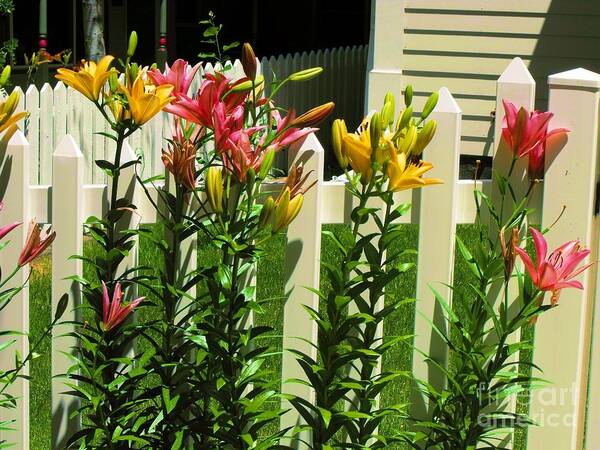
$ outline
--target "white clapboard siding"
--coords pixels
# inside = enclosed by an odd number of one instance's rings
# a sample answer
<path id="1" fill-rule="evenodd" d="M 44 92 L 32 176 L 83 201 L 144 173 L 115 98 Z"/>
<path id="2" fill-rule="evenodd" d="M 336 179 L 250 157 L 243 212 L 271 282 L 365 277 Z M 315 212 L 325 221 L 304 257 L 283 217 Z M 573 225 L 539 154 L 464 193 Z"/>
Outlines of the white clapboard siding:
<path id="1" fill-rule="evenodd" d="M 463 138 L 461 146 L 461 154 L 488 154 L 493 137 L 489 127 L 490 100 L 495 98 L 496 80 L 511 59 L 521 57 L 539 86 L 536 107 L 545 108 L 547 104 L 546 76 L 575 67 L 583 67 L 593 71 L 600 71 L 600 2 L 588 0 L 382 0 L 372 3 L 372 15 L 374 19 L 371 35 L 372 58 L 369 66 L 368 103 L 370 108 L 379 103 L 386 91 L 411 84 L 416 91 L 428 94 L 444 86 L 449 88 L 463 112 Z"/>

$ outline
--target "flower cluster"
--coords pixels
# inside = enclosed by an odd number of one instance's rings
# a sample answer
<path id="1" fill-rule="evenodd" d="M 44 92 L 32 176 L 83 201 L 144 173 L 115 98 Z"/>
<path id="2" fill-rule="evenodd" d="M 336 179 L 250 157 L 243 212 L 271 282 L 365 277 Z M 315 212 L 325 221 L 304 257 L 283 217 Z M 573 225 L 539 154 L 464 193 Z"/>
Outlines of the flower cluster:
<path id="1" fill-rule="evenodd" d="M 164 84 L 156 87 L 148 75 L 148 68 L 140 68 L 134 64 L 128 65 L 121 78 L 116 68 L 110 66 L 115 58 L 108 54 L 97 63 L 93 61 L 83 61 L 77 70 L 59 68 L 56 78 L 62 81 L 67 85 L 80 92 L 99 107 L 102 113 L 105 105 L 109 108 L 114 118 L 113 127 L 119 124 L 126 124 L 132 128 L 141 126 L 153 117 L 175 98 L 171 94 L 174 88 L 172 84 Z"/>
<path id="2" fill-rule="evenodd" d="M 367 184 L 375 173 L 380 172 L 389 180 L 389 191 L 396 191 L 417 188 L 422 186 L 441 183 L 441 179 L 423 178 L 423 174 L 432 169 L 432 165 L 420 159 L 423 151 L 435 134 L 436 126 L 435 120 L 424 121 L 429 116 L 437 102 L 437 93 L 432 95 L 425 106 L 420 118 L 417 120 L 412 117 L 412 88 L 408 86 L 405 98 L 406 108 L 399 116 L 394 129 L 390 128 L 394 122 L 394 97 L 390 94 L 386 95 L 382 112 L 374 112 L 364 119 L 356 133 L 348 133 L 344 119 L 338 119 L 334 122 L 332 131 L 334 151 L 341 167 L 346 169 L 348 165 L 361 176 L 363 182 Z"/>

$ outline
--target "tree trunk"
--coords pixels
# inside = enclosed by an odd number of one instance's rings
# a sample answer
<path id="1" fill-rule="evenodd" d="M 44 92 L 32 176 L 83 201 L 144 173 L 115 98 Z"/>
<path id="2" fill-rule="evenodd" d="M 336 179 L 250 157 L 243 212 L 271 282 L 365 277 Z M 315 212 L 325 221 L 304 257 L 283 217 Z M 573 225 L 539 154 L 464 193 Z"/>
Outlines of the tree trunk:
<path id="1" fill-rule="evenodd" d="M 83 10 L 83 30 L 84 34 L 86 59 L 96 61 L 102 58 L 106 53 L 104 39 L 104 15 L 103 0 L 82 0 Z"/>

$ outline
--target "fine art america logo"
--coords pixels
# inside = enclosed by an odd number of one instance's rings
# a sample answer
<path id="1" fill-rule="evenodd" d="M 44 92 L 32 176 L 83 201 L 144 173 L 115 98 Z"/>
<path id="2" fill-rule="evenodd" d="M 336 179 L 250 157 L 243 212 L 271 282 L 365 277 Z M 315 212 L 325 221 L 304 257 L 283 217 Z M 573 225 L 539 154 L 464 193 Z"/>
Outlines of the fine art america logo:
<path id="1" fill-rule="evenodd" d="M 485 414 L 481 414 L 478 419 L 478 423 L 484 428 L 501 426 L 503 422 L 506 423 L 510 420 L 515 420 L 515 427 L 525 427 L 533 423 L 541 427 L 554 427 L 563 426 L 570 427 L 574 425 L 575 421 L 574 414 L 570 413 L 565 414 L 555 411 L 557 407 L 567 406 L 574 406 L 579 395 L 579 390 L 574 384 L 569 387 L 547 387 L 538 389 L 532 392 L 531 396 L 535 401 L 538 406 L 538 410 L 525 417 L 516 417 L 509 413 L 501 415 L 490 416 Z M 485 392 L 486 387 L 482 386 L 479 389 L 480 393 Z"/>

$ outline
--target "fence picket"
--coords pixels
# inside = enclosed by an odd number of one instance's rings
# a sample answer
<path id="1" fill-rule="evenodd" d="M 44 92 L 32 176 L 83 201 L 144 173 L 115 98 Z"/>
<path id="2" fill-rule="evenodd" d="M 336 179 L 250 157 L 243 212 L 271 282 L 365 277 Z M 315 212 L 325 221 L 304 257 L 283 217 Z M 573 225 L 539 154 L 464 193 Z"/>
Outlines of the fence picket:
<path id="1" fill-rule="evenodd" d="M 83 155 L 72 136 L 65 134 L 53 153 L 52 188 L 52 219 L 53 229 L 57 234 L 52 253 L 52 314 L 57 310 L 58 302 L 65 293 L 69 296 L 68 308 L 62 318 L 62 322 L 71 322 L 53 329 L 52 364 L 52 448 L 58 450 L 66 447 L 67 439 L 78 429 L 80 416 L 70 417 L 77 408 L 79 403 L 72 396 L 60 395 L 68 389 L 60 376 L 66 374 L 73 361 L 66 355 L 75 351 L 77 344 L 76 338 L 68 335 L 76 330 L 73 323 L 79 315 L 76 308 L 81 304 L 79 284 L 67 277 L 83 275 L 83 268 L 81 259 L 70 259 L 71 255 L 83 255 L 83 192 L 84 162 Z M 68 197 L 69 208 L 65 208 L 65 201 Z"/>
<path id="2" fill-rule="evenodd" d="M 455 212 L 458 204 L 457 184 L 459 165 L 461 130 L 461 110 L 448 89 L 444 87 L 439 90 L 439 101 L 430 119 L 437 121 L 437 132 L 425 152 L 424 159 L 433 164 L 430 177 L 444 179 L 444 184 L 421 190 L 417 284 L 416 298 L 419 314 L 415 314 L 415 348 L 431 356 L 439 365 L 446 367 L 448 360 L 448 352 L 441 339 L 432 329 L 429 319 L 441 330 L 448 330 L 441 306 L 436 301 L 431 289 L 435 289 L 450 305 L 452 300 L 452 290 L 446 286 L 451 285 L 453 280 L 456 218 Z M 413 354 L 413 373 L 417 379 L 426 381 L 439 390 L 444 387 L 443 377 L 439 370 L 425 362 L 421 353 L 416 350 Z M 412 416 L 427 417 L 430 413 L 425 396 L 415 387 L 411 393 Z M 431 220 L 430 215 L 432 210 L 436 210 L 436 220 Z"/>
<path id="3" fill-rule="evenodd" d="M 543 225 L 548 226 L 558 220 L 547 235 L 549 249 L 553 249 L 569 239 L 579 239 L 592 251 L 589 261 L 598 261 L 598 231 L 595 213 L 595 201 L 598 178 L 597 160 L 599 128 L 598 113 L 600 102 L 600 75 L 582 68 L 549 76 L 549 110 L 555 113 L 549 128 L 564 127 L 571 130 L 567 139 L 550 141 L 546 155 L 543 204 Z M 534 360 L 544 371 L 543 377 L 552 383 L 549 389 L 533 391 L 530 413 L 539 421 L 547 419 L 544 427 L 532 427 L 528 434 L 528 450 L 555 449 L 574 450 L 582 448 L 584 435 L 586 400 L 588 393 L 588 375 L 593 304 L 595 296 L 594 272 L 586 271 L 577 278 L 583 282 L 584 290 L 569 289 L 562 292 L 558 309 L 546 313 L 536 324 Z M 597 448 L 598 442 L 594 437 L 598 435 L 597 422 L 590 422 L 588 429 L 591 433 L 586 439 L 589 449 Z M 598 391 L 590 391 L 590 419 L 598 417 Z M 591 388 L 598 388 L 596 374 Z M 565 214 L 561 216 L 564 204 L 567 208 Z"/>
<path id="4" fill-rule="evenodd" d="M 40 130 L 39 126 L 40 114 L 39 91 L 35 85 L 29 85 L 25 94 L 25 110 L 29 112 L 29 116 L 26 120 L 26 123 L 24 128 L 26 137 L 30 146 L 30 157 L 31 163 L 29 168 L 30 172 L 30 180 L 37 185 L 39 182 L 39 175 L 40 155 L 39 150 Z"/>
<path id="5" fill-rule="evenodd" d="M 293 355 L 285 350 L 291 348 L 316 356 L 313 347 L 305 342 L 316 342 L 317 328 L 302 306 L 306 304 L 318 311 L 319 300 L 317 295 L 309 291 L 305 287 L 319 289 L 321 240 L 321 206 L 323 194 L 324 151 L 314 134 L 310 134 L 300 143 L 296 143 L 290 148 L 289 157 L 290 164 L 296 162 L 303 162 L 306 173 L 313 171 L 317 178 L 317 184 L 305 194 L 303 206 L 297 218 L 288 228 L 285 262 L 285 292 L 288 297 L 284 307 L 282 379 L 282 392 L 299 396 L 304 399 L 314 399 L 314 392 L 307 386 L 295 383 L 284 383 L 290 379 L 305 379 L 303 372 Z M 281 428 L 293 427 L 302 422 L 300 416 L 292 409 L 281 418 Z"/>
<path id="6" fill-rule="evenodd" d="M 40 184 L 49 184 L 51 180 L 52 166 L 53 137 L 54 129 L 54 96 L 52 87 L 49 83 L 45 83 L 40 90 L 39 108 L 41 113 L 39 119 L 39 166 L 38 171 L 39 173 L 38 180 Z"/>
<path id="7" fill-rule="evenodd" d="M 1 199 L 4 203 L 4 208 L 0 215 L 0 227 L 16 222 L 24 222 L 21 226 L 12 231 L 9 238 L 10 242 L 2 251 L 0 262 L 1 273 L 5 276 L 12 273 L 17 264 L 21 249 L 25 243 L 30 216 L 30 199 L 29 190 L 31 173 L 30 168 L 30 146 L 22 131 L 17 131 L 7 144 L 4 138 L 0 139 L 0 154 L 5 158 L 2 162 L 3 176 L 0 190 L 3 194 Z M 14 444 L 14 447 L 23 450 L 29 450 L 29 383 L 20 377 L 6 392 L 17 398 L 17 403 L 14 409 L 0 408 L 0 424 L 4 421 L 15 421 L 7 425 L 17 431 L 0 430 L 0 440 L 5 439 Z M 28 286 L 29 266 L 24 266 L 18 274 L 5 285 L 5 289 L 24 287 L 0 313 L 0 331 L 11 330 L 20 333 L 27 333 L 29 329 L 29 290 Z M 12 339 L 16 342 L 3 351 L 3 356 L 0 360 L 0 369 L 3 371 L 15 369 L 15 358 L 8 356 L 10 352 L 18 352 L 23 359 L 29 353 L 29 343 L 25 335 L 5 336 L 0 338 L 0 345 Z M 20 374 L 27 375 L 29 370 L 27 365 Z M 9 168 L 8 174 L 3 172 Z"/>
<path id="8" fill-rule="evenodd" d="M 53 140 L 51 148 L 55 149 L 57 145 L 63 138 L 66 133 L 67 127 L 67 87 L 60 80 L 55 86 L 53 90 L 54 94 L 54 108 L 53 112 L 54 116 L 54 121 Z"/>

